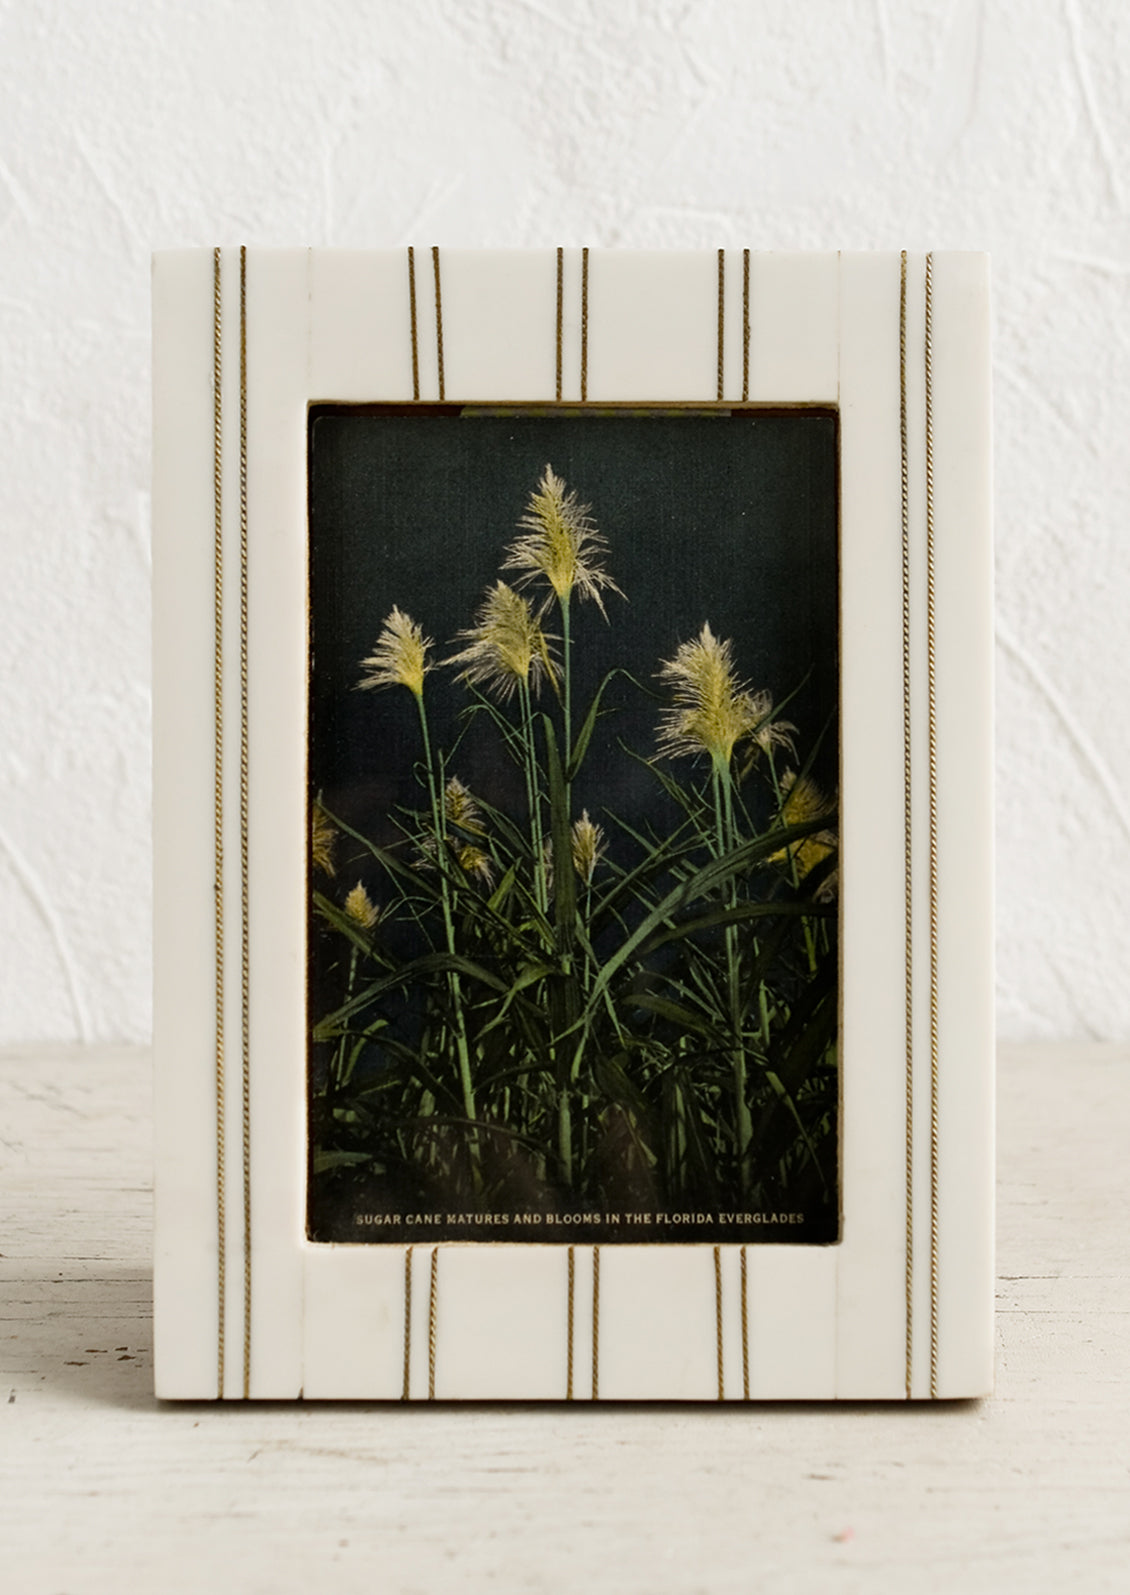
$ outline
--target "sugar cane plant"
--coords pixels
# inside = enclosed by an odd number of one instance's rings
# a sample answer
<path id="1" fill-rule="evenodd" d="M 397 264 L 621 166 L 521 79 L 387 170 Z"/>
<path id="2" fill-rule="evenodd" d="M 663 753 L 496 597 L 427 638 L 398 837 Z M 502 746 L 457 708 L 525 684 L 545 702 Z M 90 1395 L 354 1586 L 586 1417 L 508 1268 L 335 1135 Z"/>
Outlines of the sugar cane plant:
<path id="1" fill-rule="evenodd" d="M 708 619 L 643 681 L 613 668 L 584 706 L 574 703 L 574 649 L 584 646 L 581 620 L 610 625 L 605 602 L 624 598 L 606 567 L 609 546 L 576 494 L 547 466 L 480 608 L 444 655 L 411 616 L 393 607 L 359 673 L 358 688 L 410 694 L 416 707 L 415 803 L 395 813 L 396 839 L 379 842 L 313 801 L 311 851 L 314 911 L 320 934 L 336 947 L 336 1002 L 313 1018 L 312 1175 L 417 1205 L 632 1207 L 835 1200 L 837 1099 L 837 835 L 833 806 L 811 776 L 819 736 L 801 759 L 798 731 L 768 694 L 742 682 L 731 641 L 715 636 Z M 613 682 L 656 698 L 656 741 L 646 749 L 618 746 L 656 785 L 661 823 L 573 802 Z M 466 739 L 490 734 L 521 774 L 522 806 L 509 812 L 466 784 L 458 768 Z M 436 692 L 464 698 L 460 735 L 447 747 L 435 745 L 428 711 Z M 346 852 L 368 887 L 338 862 Z"/>

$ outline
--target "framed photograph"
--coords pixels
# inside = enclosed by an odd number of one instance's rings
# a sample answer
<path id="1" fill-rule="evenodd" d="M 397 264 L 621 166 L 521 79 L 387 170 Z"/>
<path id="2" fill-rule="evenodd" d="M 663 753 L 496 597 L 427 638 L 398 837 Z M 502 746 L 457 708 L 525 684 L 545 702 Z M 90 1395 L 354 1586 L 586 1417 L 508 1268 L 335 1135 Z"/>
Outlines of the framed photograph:
<path id="1" fill-rule="evenodd" d="M 589 1400 L 934 1399 L 986 1394 L 992 1381 L 991 575 L 987 261 L 977 255 L 394 251 L 235 250 L 163 254 L 155 259 L 156 1379 L 162 1397 Z"/>

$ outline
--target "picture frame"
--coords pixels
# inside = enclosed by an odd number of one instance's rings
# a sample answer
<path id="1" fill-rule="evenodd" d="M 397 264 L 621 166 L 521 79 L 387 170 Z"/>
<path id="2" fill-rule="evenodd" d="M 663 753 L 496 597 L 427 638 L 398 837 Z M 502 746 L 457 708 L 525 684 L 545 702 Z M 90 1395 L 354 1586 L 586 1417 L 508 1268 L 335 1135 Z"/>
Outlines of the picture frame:
<path id="1" fill-rule="evenodd" d="M 992 1387 L 993 1078 L 990 401 L 988 263 L 982 255 L 208 250 L 156 255 L 154 262 L 155 1348 L 157 1394 L 167 1399 L 716 1400 L 952 1399 Z M 334 724 L 379 738 L 370 766 L 403 778 L 367 799 L 376 823 L 401 827 L 396 844 L 356 833 L 348 864 L 399 877 L 399 902 L 437 923 L 450 883 L 474 925 L 495 909 L 500 874 L 531 922 L 550 923 L 568 875 L 568 840 L 518 837 L 499 807 L 492 855 L 469 887 L 457 861 L 488 829 L 461 830 L 422 772 L 447 752 L 391 754 L 395 705 L 424 677 L 390 676 L 388 618 L 406 614 L 380 572 L 410 571 L 413 602 L 441 610 L 458 564 L 442 540 L 427 546 L 432 475 L 451 479 L 445 500 L 497 527 L 496 578 L 546 638 L 545 703 L 581 657 L 544 566 L 515 557 L 516 538 L 537 534 L 537 496 L 604 486 L 587 522 L 599 573 L 635 572 L 631 620 L 586 623 L 595 654 L 644 638 L 629 661 L 643 707 L 671 729 L 679 701 L 677 665 L 709 647 L 765 790 L 773 751 L 824 760 L 822 805 L 798 819 L 778 785 L 772 840 L 740 856 L 764 872 L 776 860 L 774 915 L 798 896 L 797 921 L 818 929 L 834 1015 L 818 1109 L 780 1079 L 769 1039 L 748 1067 L 763 1072 L 728 1118 L 725 1060 L 743 1068 L 741 1019 L 699 1103 L 717 1164 L 670 1172 L 644 1102 L 630 1112 L 645 1193 L 606 1157 L 614 1102 L 585 1107 L 605 1169 L 586 1187 L 559 1134 L 542 1148 L 523 1119 L 521 1163 L 493 1152 L 507 1124 L 470 1102 L 454 1131 L 416 1109 L 411 1147 L 427 1146 L 424 1174 L 396 1189 L 472 1193 L 462 1206 L 506 1220 L 489 1241 L 436 1195 L 433 1214 L 399 1208 L 385 1161 L 328 1106 L 326 1044 L 348 1037 L 382 1091 L 388 1059 L 450 1056 L 468 1080 L 483 1067 L 461 1026 L 466 947 L 409 937 L 393 976 L 386 1042 L 339 1016 L 358 998 L 320 1006 L 318 937 L 327 926 L 326 982 L 348 967 L 343 935 L 367 954 L 371 929 L 348 922 L 346 877 L 317 878 L 310 818 L 333 777 L 317 719 L 324 665 L 372 593 L 370 677 L 339 675 Z M 742 618 L 771 538 L 805 580 L 798 630 L 825 651 L 834 629 L 834 721 L 823 755 L 804 753 L 795 682 L 783 666 L 769 702 L 749 681 Z M 625 914 L 619 951 L 591 942 L 594 969 L 626 970 L 653 919 L 696 949 L 701 990 L 720 972 L 740 922 L 766 912 L 707 831 L 671 877 L 700 887 L 713 922 L 687 942 L 685 908 L 662 890 Z M 808 1152 L 781 1153 L 781 1189 L 833 1188 L 831 1229 L 803 1240 L 783 1200 L 757 1209 L 749 1104 L 778 1088 Z M 679 1040 L 667 966 L 639 972 L 613 1020 L 656 1090 Z M 327 1171 L 348 1215 L 362 1166 L 369 1205 L 396 1220 L 363 1242 L 318 1216 Z M 550 816 L 549 733 L 531 731 L 533 783 L 524 812 Z M 483 644 L 475 621 L 421 655 L 430 701 L 446 653 Z M 677 608 L 701 576 L 710 604 L 735 616 L 731 657 L 699 608 Z M 803 965 L 773 990 L 765 1037 L 800 1009 Z M 518 1003 L 514 984 L 477 1002 L 471 1022 L 492 1035 Z M 522 1086 L 548 1125 L 568 1097 L 549 1058 L 539 1087 Z M 657 483 L 655 557 L 639 549 L 640 481 Z M 658 848 L 658 810 L 629 810 L 622 834 Z M 616 742 L 617 755 L 672 785 L 660 753 Z M 825 484 L 810 493 L 799 544 L 788 472 Z M 831 875 L 836 852 L 841 889 L 818 908 L 800 878 Z M 516 1212 L 538 1214 L 538 1241 L 515 1238 Z M 637 1240 L 622 1213 L 651 1214 L 654 1236 Z M 534 446 L 578 463 L 533 471 Z M 690 529 L 678 562 L 671 555 L 675 511 Z M 546 709 L 544 721 L 579 728 L 580 710 Z M 548 1054 L 580 1020 L 552 1020 Z M 467 692 L 468 658 L 441 679 Z M 373 504 L 389 521 L 372 548 Z"/>

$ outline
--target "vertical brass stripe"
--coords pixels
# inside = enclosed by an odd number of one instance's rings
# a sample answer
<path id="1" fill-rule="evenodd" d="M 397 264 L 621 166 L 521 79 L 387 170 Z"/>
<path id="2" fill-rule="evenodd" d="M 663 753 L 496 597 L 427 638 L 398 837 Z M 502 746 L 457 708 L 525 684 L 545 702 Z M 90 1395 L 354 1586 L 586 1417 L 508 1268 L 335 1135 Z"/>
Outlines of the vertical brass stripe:
<path id="1" fill-rule="evenodd" d="M 910 523 L 909 518 L 909 448 L 908 444 L 906 328 L 907 318 L 907 252 L 903 250 L 900 259 L 899 345 L 900 399 L 902 625 L 904 816 L 905 999 L 904 1008 L 905 1085 L 905 1392 L 907 1399 L 912 1397 L 913 1357 L 913 1122 L 914 1092 L 913 1069 L 912 759 Z"/>
<path id="2" fill-rule="evenodd" d="M 432 1249 L 430 1269 L 429 1310 L 429 1357 L 428 1400 L 435 1400 L 438 1304 L 438 1262 L 439 1248 Z"/>
<path id="3" fill-rule="evenodd" d="M 747 1250 L 743 1244 L 740 1254 L 741 1314 L 742 1357 L 743 1379 L 743 1399 L 748 1401 L 750 1397 L 748 1310 Z"/>
<path id="4" fill-rule="evenodd" d="M 747 247 L 743 252 L 743 367 L 742 400 L 748 402 L 749 394 L 750 313 L 750 251 Z"/>
<path id="5" fill-rule="evenodd" d="M 418 401 L 420 397 L 418 343 L 418 330 L 414 246 L 407 246 L 411 351 L 413 400 Z"/>
<path id="6" fill-rule="evenodd" d="M 569 1245 L 567 1263 L 568 1274 L 567 1293 L 567 1377 L 566 1400 L 570 1401 L 574 1400 L 574 1315 L 575 1293 L 575 1248 Z"/>
<path id="7" fill-rule="evenodd" d="M 939 909 L 937 747 L 936 620 L 933 401 L 933 253 L 926 256 L 925 295 L 925 381 L 926 461 L 928 726 L 929 808 L 930 1063 L 931 1075 L 930 1154 L 930 1398 L 938 1396 L 939 1220 L 938 1166 L 939 1162 L 938 1112 L 939 1104 L 939 968 L 938 933 Z"/>
<path id="8" fill-rule="evenodd" d="M 600 1304 L 600 1246 L 593 1246 L 593 1301 L 592 1324 L 592 1400 L 599 1400 L 599 1326 Z"/>
<path id="9" fill-rule="evenodd" d="M 251 1215 L 250 1021 L 249 1016 L 250 954 L 249 921 L 249 815 L 248 562 L 247 289 L 247 246 L 241 246 L 240 253 L 240 724 L 240 812 L 242 1116 L 244 1279 L 243 1398 L 250 1395 L 252 1278 Z"/>
<path id="10" fill-rule="evenodd" d="M 556 251 L 556 382 L 555 397 L 559 403 L 562 398 L 563 364 L 563 248 L 558 247 Z"/>
<path id="11" fill-rule="evenodd" d="M 718 1400 L 722 1402 L 725 1398 L 724 1389 L 724 1362 L 723 1315 L 723 1294 L 720 1246 L 714 1245 L 713 1251 L 715 1296 L 716 1346 Z"/>
<path id="12" fill-rule="evenodd" d="M 438 395 L 440 402 L 444 401 L 445 395 L 444 362 L 440 254 L 438 246 L 433 246 L 432 250 L 434 277 L 438 369 Z"/>
<path id="13" fill-rule="evenodd" d="M 723 401 L 724 391 L 724 322 L 725 300 L 725 251 L 720 247 L 717 252 L 717 384 L 716 397 L 719 402 Z"/>
<path id="14" fill-rule="evenodd" d="M 581 339 L 581 402 L 587 401 L 588 371 L 588 299 L 589 277 L 589 248 L 583 247 L 582 253 Z"/>
<path id="15" fill-rule="evenodd" d="M 413 1248 L 408 1246 L 405 1253 L 404 1288 L 404 1334 L 403 1357 L 403 1376 L 401 1400 L 406 1401 L 410 1399 L 411 1342 L 412 1302 L 412 1256 Z"/>
<path id="16" fill-rule="evenodd" d="M 215 965 L 215 1045 L 218 1301 L 217 1398 L 223 1400 L 225 1369 L 226 1274 L 226 1210 L 224 1063 L 225 1033 L 223 854 L 223 676 L 222 377 L 222 304 L 221 249 L 213 250 L 213 451 L 214 543 L 214 919 Z"/>

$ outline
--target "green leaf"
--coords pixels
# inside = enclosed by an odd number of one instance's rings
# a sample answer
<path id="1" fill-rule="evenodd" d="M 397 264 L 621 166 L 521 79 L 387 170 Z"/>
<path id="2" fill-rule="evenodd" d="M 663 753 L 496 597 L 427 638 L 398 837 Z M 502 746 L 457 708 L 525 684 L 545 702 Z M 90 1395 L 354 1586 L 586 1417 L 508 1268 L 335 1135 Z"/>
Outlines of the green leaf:
<path id="1" fill-rule="evenodd" d="M 795 1123 L 800 1136 L 813 1164 L 820 1176 L 822 1185 L 826 1184 L 816 1152 L 806 1127 L 793 1098 L 779 1077 L 773 1071 L 765 1070 L 765 1077 L 782 1104 Z"/>
<path id="2" fill-rule="evenodd" d="M 359 1165 L 373 1161 L 371 1153 L 344 1151 L 328 1151 L 319 1149 L 314 1152 L 312 1161 L 314 1175 L 320 1174 L 335 1168 Z"/>
<path id="3" fill-rule="evenodd" d="M 576 879 L 572 858 L 571 818 L 569 813 L 567 785 L 553 725 L 548 716 L 541 715 L 546 744 L 551 810 L 551 832 L 554 866 L 554 908 L 560 950 L 565 951 L 571 943 L 576 909 Z"/>
<path id="4" fill-rule="evenodd" d="M 838 1015 L 837 992 L 837 959 L 832 956 L 822 959 L 816 975 L 795 1005 L 789 1021 L 774 1044 L 772 1053 L 776 1068 L 790 1093 L 795 1093 L 814 1071 L 836 1031 Z"/>
<path id="5" fill-rule="evenodd" d="M 419 977 L 437 973 L 455 972 L 499 992 L 506 992 L 508 984 L 480 965 L 466 958 L 444 952 L 435 952 L 423 955 L 403 965 L 394 973 L 371 984 L 353 998 L 318 1023 L 312 1033 L 315 1041 L 327 1040 L 345 1019 L 360 1011 L 385 994 L 410 983 Z"/>
<path id="6" fill-rule="evenodd" d="M 625 999 L 625 1005 L 652 1012 L 686 1029 L 702 1035 L 716 1047 L 724 1048 L 730 1044 L 728 1038 L 717 1030 L 702 1016 L 694 1013 L 691 1009 L 661 996 L 653 994 L 634 994 Z"/>
<path id="7" fill-rule="evenodd" d="M 589 998 L 590 1012 L 603 989 L 618 971 L 669 920 L 680 910 L 761 863 L 788 842 L 813 833 L 824 822 L 817 820 L 794 826 L 780 828 L 766 836 L 743 844 L 722 857 L 711 861 L 686 880 L 677 884 L 645 918 L 602 968 Z M 765 915 L 780 911 L 780 905 L 759 905 L 749 905 L 752 918 L 754 909 L 761 909 Z"/>
<path id="8" fill-rule="evenodd" d="M 377 954 L 372 938 L 364 932 L 360 926 L 320 892 L 314 891 L 313 896 L 314 904 L 324 919 L 362 952 L 375 958 L 387 968 L 388 962 Z"/>
<path id="9" fill-rule="evenodd" d="M 836 912 L 835 905 L 817 905 L 787 901 L 771 901 L 756 903 L 739 903 L 691 919 L 683 920 L 655 935 L 641 950 L 641 956 L 646 956 L 660 947 L 714 927 L 732 925 L 745 921 L 779 917 L 833 917 Z"/>
<path id="10" fill-rule="evenodd" d="M 654 760 L 644 758 L 621 741 L 619 745 L 628 756 L 646 769 L 698 829 L 701 841 L 708 845 L 713 843 L 712 819 L 703 825 L 702 816 L 711 813 L 697 792 L 688 793 L 681 784 L 658 767 Z"/>
<path id="11" fill-rule="evenodd" d="M 602 921 L 613 909 L 613 905 L 632 893 L 638 894 L 639 887 L 650 879 L 671 869 L 675 860 L 699 850 L 702 844 L 696 839 L 687 843 L 680 839 L 689 822 L 684 822 L 673 835 L 654 847 L 640 863 L 619 878 L 593 905 L 592 922 Z M 634 834 L 630 828 L 614 814 L 605 811 L 609 819 L 628 834 Z"/>
<path id="12" fill-rule="evenodd" d="M 499 836 L 505 840 L 513 856 L 527 859 L 530 855 L 529 840 L 507 816 L 487 802 L 480 794 L 475 795 L 480 808 L 490 823 L 490 828 L 498 832 Z"/>
<path id="13" fill-rule="evenodd" d="M 403 882 L 412 884 L 412 895 L 423 895 L 436 904 L 442 900 L 439 886 L 424 873 L 405 863 L 388 850 L 376 844 L 327 809 L 325 813 L 334 826 L 353 838 L 393 876 Z"/>
<path id="14" fill-rule="evenodd" d="M 536 963 L 527 966 L 520 972 L 511 985 L 501 1006 L 495 1016 L 477 1035 L 480 1041 L 498 1026 L 507 1015 L 516 998 L 521 992 L 545 977 L 554 973 L 554 966 L 544 963 Z"/>
<path id="15" fill-rule="evenodd" d="M 581 768 L 600 714 L 601 701 L 606 688 L 616 676 L 629 674 L 621 669 L 612 669 L 604 676 L 594 696 L 574 742 L 572 754 L 566 773 L 566 780 L 571 784 L 575 779 Z"/>
<path id="16" fill-rule="evenodd" d="M 772 1043 L 770 1061 L 764 1075 L 777 1100 L 763 1117 L 750 1148 L 755 1167 L 774 1160 L 786 1151 L 789 1143 L 799 1139 L 812 1160 L 822 1185 L 827 1183 L 809 1133 L 796 1105 L 796 1095 L 814 1074 L 836 1032 L 838 1020 L 837 960 L 833 954 L 822 960 L 816 974 L 795 1003 L 788 1023 Z"/>
<path id="17" fill-rule="evenodd" d="M 609 1056 L 598 1056 L 593 1067 L 597 1081 L 603 1091 L 612 1101 L 627 1104 L 642 1118 L 647 1115 L 647 1102 L 625 1067 L 626 1055 L 614 1054 Z"/>
<path id="18" fill-rule="evenodd" d="M 512 864 L 507 870 L 487 901 L 487 906 L 492 912 L 497 913 L 509 895 L 515 881 L 517 872 L 517 864 Z"/>
<path id="19" fill-rule="evenodd" d="M 460 712 L 469 722 L 479 714 L 485 712 L 494 723 L 514 761 L 520 766 L 524 759 L 524 748 L 521 735 L 517 728 L 507 719 L 498 706 L 473 686 L 469 684 L 475 701 Z"/>
<path id="20" fill-rule="evenodd" d="M 346 1067 L 343 1072 L 341 1082 L 342 1089 L 348 1086 L 361 1053 L 375 1035 L 388 1027 L 388 1020 L 380 1017 L 364 1030 L 351 1049 Z"/>

